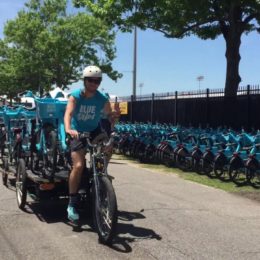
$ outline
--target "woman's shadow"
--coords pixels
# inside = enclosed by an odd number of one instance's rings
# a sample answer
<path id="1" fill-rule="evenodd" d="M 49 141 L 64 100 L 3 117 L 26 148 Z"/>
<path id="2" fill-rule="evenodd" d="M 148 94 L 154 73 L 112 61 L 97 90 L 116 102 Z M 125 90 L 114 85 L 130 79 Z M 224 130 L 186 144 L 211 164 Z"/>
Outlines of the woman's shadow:
<path id="1" fill-rule="evenodd" d="M 110 247 L 117 251 L 124 253 L 128 253 L 132 251 L 130 244 L 134 242 L 146 239 L 152 239 L 161 240 L 162 238 L 161 236 L 157 234 L 154 230 L 136 226 L 130 222 L 136 219 L 145 219 L 146 217 L 142 214 L 145 210 L 143 209 L 138 212 L 136 212 L 118 211 L 118 218 L 117 235 Z"/>
<path id="2" fill-rule="evenodd" d="M 153 239 L 160 240 L 163 238 L 153 230 L 138 226 L 135 225 L 131 222 L 137 219 L 145 219 L 144 213 L 144 209 L 137 212 L 118 211 L 118 220 L 116 236 L 112 242 L 109 247 L 117 251 L 124 253 L 128 253 L 132 251 L 130 244 L 134 242 L 146 239 Z M 70 223 L 67 219 L 67 201 L 51 202 L 49 201 L 45 203 L 29 203 L 27 206 L 25 211 L 28 213 L 35 214 L 40 221 L 50 224 L 61 222 L 65 223 L 67 225 L 71 226 L 74 232 L 96 232 L 93 223 L 92 219 L 91 208 L 80 212 L 81 218 L 80 225 L 76 226 Z"/>

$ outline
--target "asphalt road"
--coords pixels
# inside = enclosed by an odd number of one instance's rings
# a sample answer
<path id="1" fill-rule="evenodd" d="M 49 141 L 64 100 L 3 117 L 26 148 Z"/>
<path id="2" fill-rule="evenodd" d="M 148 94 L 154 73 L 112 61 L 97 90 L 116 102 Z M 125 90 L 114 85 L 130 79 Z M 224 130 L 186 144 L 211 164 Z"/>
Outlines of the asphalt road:
<path id="1" fill-rule="evenodd" d="M 111 175 L 115 177 L 113 183 L 117 194 L 119 214 L 118 234 L 112 247 L 108 247 L 98 243 L 97 234 L 93 231 L 91 218 L 87 214 L 83 219 L 82 229 L 74 231 L 66 219 L 66 205 L 62 203 L 46 203 L 41 205 L 33 203 L 28 203 L 25 213 L 17 208 L 15 193 L 12 187 L 8 189 L 1 184 L 0 189 L 0 260 L 47 259 L 77 259 L 201 259 L 260 259 L 260 204 L 251 200 L 233 195 L 220 190 L 183 180 L 172 174 L 154 172 L 149 170 L 142 169 L 123 161 L 114 161 L 109 165 Z"/>

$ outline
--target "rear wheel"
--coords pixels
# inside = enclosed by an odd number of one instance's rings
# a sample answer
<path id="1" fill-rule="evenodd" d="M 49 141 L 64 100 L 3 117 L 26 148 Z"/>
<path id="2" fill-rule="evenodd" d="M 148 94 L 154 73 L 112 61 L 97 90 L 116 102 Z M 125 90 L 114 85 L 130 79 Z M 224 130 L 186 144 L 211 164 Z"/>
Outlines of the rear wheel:
<path id="1" fill-rule="evenodd" d="M 211 177 L 210 175 L 213 170 L 212 164 L 213 163 L 208 160 L 204 159 L 202 161 L 202 171 L 207 175 Z"/>
<path id="2" fill-rule="evenodd" d="M 229 181 L 231 180 L 228 168 L 226 167 L 228 166 L 223 165 L 225 166 L 218 167 L 214 167 L 214 172 L 217 178 L 218 178 L 223 181 Z"/>
<path id="3" fill-rule="evenodd" d="M 176 158 L 177 165 L 181 170 L 186 171 L 191 170 L 192 166 L 192 163 L 191 158 L 185 157 L 186 156 L 177 155 L 177 160 Z"/>
<path id="4" fill-rule="evenodd" d="M 174 164 L 174 162 L 173 162 L 171 154 L 172 154 L 172 149 L 171 149 L 168 147 L 163 151 L 162 158 L 163 156 L 162 160 L 164 164 L 168 167 L 172 167 Z"/>
<path id="5" fill-rule="evenodd" d="M 197 159 L 193 158 L 192 161 L 192 167 L 195 172 L 201 175 L 205 173 L 203 171 L 202 169 L 202 165 L 200 159 Z"/>
<path id="6" fill-rule="evenodd" d="M 228 170 L 230 178 L 236 185 L 241 186 L 246 185 L 248 182 L 247 171 L 245 167 L 236 168 L 231 165 L 230 164 L 229 171 Z"/>
<path id="7" fill-rule="evenodd" d="M 211 178 L 215 178 L 220 176 L 224 174 L 223 171 L 224 173 L 223 167 L 224 167 L 223 163 L 219 163 L 218 160 L 216 163 L 216 160 L 213 164 L 213 167 L 211 172 L 208 172 L 208 176 Z"/>
<path id="8" fill-rule="evenodd" d="M 93 208 L 94 206 L 93 213 L 94 221 L 99 237 L 100 242 L 106 244 L 110 244 L 115 235 L 117 222 L 117 204 L 116 197 L 111 181 L 107 177 L 103 176 L 99 177 L 99 181 L 100 187 L 99 185 L 98 196 L 96 193 L 94 197 Z"/>
<path id="9" fill-rule="evenodd" d="M 7 186 L 8 174 L 9 167 L 8 160 L 7 158 L 3 158 L 3 165 L 2 178 L 2 182 L 4 186 Z"/>
<path id="10" fill-rule="evenodd" d="M 17 141 L 16 145 L 15 143 L 15 148 L 13 152 L 15 161 L 18 162 L 19 158 L 21 158 L 22 154 L 22 143 L 21 141 Z"/>
<path id="11" fill-rule="evenodd" d="M 19 159 L 17 170 L 16 183 L 16 195 L 18 207 L 23 210 L 25 206 L 26 202 L 27 194 L 27 175 L 26 170 L 25 163 L 24 159 Z"/>
<path id="12" fill-rule="evenodd" d="M 44 161 L 44 165 L 45 171 L 47 170 L 52 174 L 54 175 L 57 165 L 57 136 L 55 131 L 53 130 L 47 134 L 46 141 L 47 154 L 45 154 L 43 159 Z"/>
<path id="13" fill-rule="evenodd" d="M 149 146 L 145 151 L 145 156 L 148 163 L 154 163 L 155 161 L 154 156 L 155 158 L 154 153 L 156 152 L 154 152 L 156 148 L 153 146 Z"/>
<path id="14" fill-rule="evenodd" d="M 255 188 L 259 189 L 260 187 L 260 172 L 258 170 L 248 169 L 247 170 L 247 179 L 250 184 Z"/>

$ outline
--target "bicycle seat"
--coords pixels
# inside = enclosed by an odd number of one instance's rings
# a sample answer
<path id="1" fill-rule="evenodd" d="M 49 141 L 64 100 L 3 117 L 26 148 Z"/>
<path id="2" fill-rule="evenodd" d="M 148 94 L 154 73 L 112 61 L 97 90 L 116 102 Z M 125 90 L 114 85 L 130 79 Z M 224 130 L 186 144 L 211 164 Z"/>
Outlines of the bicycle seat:
<path id="1" fill-rule="evenodd" d="M 12 130 L 15 134 L 23 132 L 22 131 L 22 129 L 17 127 L 13 127 Z"/>

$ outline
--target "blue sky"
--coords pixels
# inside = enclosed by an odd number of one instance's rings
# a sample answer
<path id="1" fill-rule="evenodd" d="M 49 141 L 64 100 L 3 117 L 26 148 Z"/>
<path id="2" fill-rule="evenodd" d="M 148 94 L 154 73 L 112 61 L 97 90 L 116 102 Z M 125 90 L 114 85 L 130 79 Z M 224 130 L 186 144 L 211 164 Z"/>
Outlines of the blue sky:
<path id="1" fill-rule="evenodd" d="M 225 56 L 225 42 L 222 36 L 214 40 L 201 40 L 193 36 L 179 40 L 175 39 L 167 39 L 160 33 L 149 30 L 145 31 L 138 30 L 137 43 L 137 95 L 142 94 L 159 93 L 190 90 L 197 90 L 199 87 L 198 76 L 203 75 L 204 79 L 200 84 L 201 89 L 209 88 L 211 89 L 224 87 L 225 81 L 226 61 Z M 100 88 L 106 92 L 120 96 L 129 96 L 132 92 L 133 49 L 133 35 L 129 33 L 125 34 L 119 33 L 116 39 L 117 57 L 113 63 L 114 68 L 123 74 L 124 77 L 115 82 L 105 76 Z M 260 85 L 260 35 L 254 32 L 247 35 L 243 35 L 240 50 L 241 59 L 240 66 L 240 75 L 242 79 L 241 86 L 245 86 L 249 84 L 256 85 Z M 0 0 L 0 37 L 3 38 L 3 31 L 4 23 L 9 19 L 13 19 L 19 10 L 24 6 L 25 0 Z M 82 81 L 73 85 L 72 89 L 82 86 Z"/>

